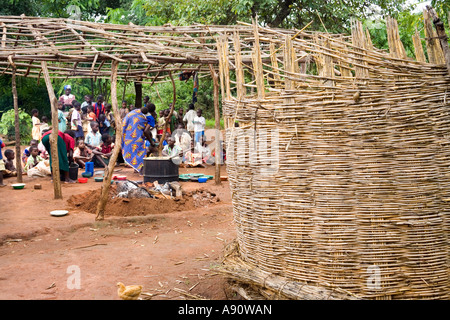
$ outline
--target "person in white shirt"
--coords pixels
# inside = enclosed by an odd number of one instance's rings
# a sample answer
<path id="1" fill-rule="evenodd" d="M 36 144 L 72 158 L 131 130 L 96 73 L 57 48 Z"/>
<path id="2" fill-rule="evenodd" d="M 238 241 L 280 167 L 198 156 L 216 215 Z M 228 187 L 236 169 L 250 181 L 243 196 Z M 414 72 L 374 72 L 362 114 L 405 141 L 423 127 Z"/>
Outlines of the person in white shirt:
<path id="1" fill-rule="evenodd" d="M 177 128 L 174 132 L 172 136 L 175 140 L 175 145 L 179 146 L 182 149 L 184 153 L 190 150 L 191 146 L 192 137 L 191 136 L 184 128 L 183 124 L 178 124 Z"/>
<path id="2" fill-rule="evenodd" d="M 91 132 L 88 133 L 85 139 L 85 144 L 91 149 L 93 149 L 99 147 L 102 141 L 102 136 L 99 131 L 99 125 L 96 121 L 92 121 L 90 124 L 91 128 Z"/>
<path id="3" fill-rule="evenodd" d="M 71 120 L 71 126 L 75 133 L 76 140 L 78 140 L 78 138 L 84 138 L 84 133 L 82 125 L 81 112 L 80 114 L 81 108 L 81 103 L 75 101 L 74 105 L 74 109 L 72 113 Z"/>
<path id="4" fill-rule="evenodd" d="M 66 85 L 65 87 L 64 85 L 64 94 L 60 96 L 59 101 L 61 101 L 63 105 L 68 111 L 72 106 L 72 101 L 77 99 L 76 98 L 75 95 L 74 96 L 71 92 L 71 87 L 70 85 Z"/>
<path id="5" fill-rule="evenodd" d="M 202 110 L 198 108 L 197 113 L 197 114 L 193 121 L 194 125 L 194 138 L 195 144 L 196 146 L 199 142 L 201 146 L 202 144 L 204 134 L 206 122 L 205 118 L 202 115 Z"/>
<path id="6" fill-rule="evenodd" d="M 185 124 L 187 131 L 192 135 L 190 136 L 194 136 L 194 126 L 193 121 L 197 114 L 195 110 L 194 109 L 194 104 L 190 103 L 192 104 L 189 104 L 189 108 L 188 112 L 184 115 L 183 120 L 183 121 Z"/>

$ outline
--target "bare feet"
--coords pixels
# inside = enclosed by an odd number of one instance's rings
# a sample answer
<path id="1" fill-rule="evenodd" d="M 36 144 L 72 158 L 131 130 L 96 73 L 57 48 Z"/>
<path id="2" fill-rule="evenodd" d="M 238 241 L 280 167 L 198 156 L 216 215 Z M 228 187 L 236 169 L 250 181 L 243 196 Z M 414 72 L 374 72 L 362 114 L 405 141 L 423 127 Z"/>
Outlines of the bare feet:
<path id="1" fill-rule="evenodd" d="M 64 181 L 64 183 L 76 183 L 76 181 L 71 179 L 66 180 L 68 181 Z"/>
<path id="2" fill-rule="evenodd" d="M 8 186 L 7 185 L 2 183 L 1 185 L 0 183 L 0 188 Z"/>

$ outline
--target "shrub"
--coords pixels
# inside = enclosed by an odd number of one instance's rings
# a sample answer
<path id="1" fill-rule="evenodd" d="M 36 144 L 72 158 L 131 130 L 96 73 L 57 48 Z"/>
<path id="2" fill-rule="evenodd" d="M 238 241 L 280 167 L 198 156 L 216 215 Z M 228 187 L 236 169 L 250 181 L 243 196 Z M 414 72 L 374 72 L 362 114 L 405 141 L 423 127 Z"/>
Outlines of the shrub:
<path id="1" fill-rule="evenodd" d="M 4 113 L 1 118 L 0 125 L 0 133 L 7 136 L 8 140 L 15 140 L 15 118 L 14 109 L 10 109 Z M 21 144 L 27 144 L 30 142 L 31 138 L 32 121 L 31 116 L 27 113 L 20 109 L 19 110 L 19 128 L 20 134 Z"/>

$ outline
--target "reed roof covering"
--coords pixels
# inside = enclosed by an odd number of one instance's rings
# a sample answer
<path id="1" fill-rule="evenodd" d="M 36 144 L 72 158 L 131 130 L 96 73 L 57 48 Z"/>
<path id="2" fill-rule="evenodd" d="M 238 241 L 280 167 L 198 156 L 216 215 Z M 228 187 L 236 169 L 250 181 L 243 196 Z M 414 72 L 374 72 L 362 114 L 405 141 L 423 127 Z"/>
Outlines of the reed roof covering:
<path id="1" fill-rule="evenodd" d="M 161 79 L 171 70 L 197 71 L 209 73 L 209 64 L 218 64 L 216 36 L 238 31 L 243 38 L 252 34 L 252 27 L 247 25 L 227 26 L 207 26 L 203 25 L 181 26 L 156 26 L 118 25 L 57 18 L 46 18 L 22 16 L 0 16 L 0 74 L 11 74 L 14 66 L 17 76 L 41 77 L 41 61 L 47 61 L 51 78 L 83 77 L 87 78 L 96 77 L 107 78 L 111 76 L 111 61 L 115 60 L 119 62 L 118 79 L 123 80 L 149 82 Z M 296 30 L 280 30 L 287 34 L 292 34 Z"/>

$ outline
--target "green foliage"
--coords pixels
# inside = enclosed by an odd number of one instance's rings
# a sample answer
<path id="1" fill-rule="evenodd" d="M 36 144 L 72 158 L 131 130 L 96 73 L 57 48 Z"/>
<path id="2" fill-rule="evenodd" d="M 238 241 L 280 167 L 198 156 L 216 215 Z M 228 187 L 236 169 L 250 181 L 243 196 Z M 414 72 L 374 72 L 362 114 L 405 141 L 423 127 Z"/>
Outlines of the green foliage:
<path id="1" fill-rule="evenodd" d="M 37 85 L 37 80 L 32 78 L 17 77 L 18 104 L 25 112 L 29 112 L 33 109 L 38 109 L 40 115 L 50 115 L 50 107 L 48 93 L 44 81 Z M 13 102 L 11 80 L 11 75 L 5 75 L 0 77 L 0 115 L 13 107 Z"/>
<path id="2" fill-rule="evenodd" d="M 15 140 L 15 116 L 14 109 L 10 109 L 2 115 L 0 123 L 0 133 L 7 136 L 8 140 Z M 30 115 L 19 108 L 19 127 L 21 143 L 26 144 L 30 143 L 31 137 L 32 121 Z"/>

